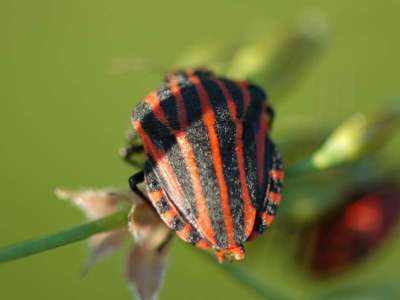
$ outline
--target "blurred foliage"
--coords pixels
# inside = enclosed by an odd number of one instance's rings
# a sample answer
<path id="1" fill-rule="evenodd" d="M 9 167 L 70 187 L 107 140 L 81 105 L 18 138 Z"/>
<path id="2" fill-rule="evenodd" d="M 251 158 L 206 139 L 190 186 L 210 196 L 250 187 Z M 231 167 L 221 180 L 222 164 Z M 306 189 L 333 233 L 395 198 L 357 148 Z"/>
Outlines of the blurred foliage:
<path id="1" fill-rule="evenodd" d="M 238 3 L 200 1 L 189 8 L 178 0 L 155 4 L 124 1 L 117 3 L 78 1 L 55 3 L 45 0 L 33 3 L 22 3 L 6 0 L 0 4 L 2 43 L 0 77 L 5 84 L 0 93 L 3 104 L 0 130 L 3 138 L 0 157 L 3 170 L 2 187 L 0 243 L 5 244 L 81 222 L 79 216 L 62 203 L 50 202 L 54 186 L 124 185 L 132 170 L 119 162 L 117 151 L 123 132 L 129 125 L 129 114 L 135 102 L 158 84 L 167 66 L 204 65 L 229 76 L 248 78 L 265 87 L 277 112 L 273 135 L 288 164 L 311 155 L 321 142 L 327 141 L 316 155 L 321 166 L 329 166 L 321 156 L 330 157 L 327 162 L 338 161 L 337 153 L 356 162 L 307 176 L 295 176 L 287 183 L 280 213 L 270 231 L 248 246 L 247 259 L 234 267 L 244 270 L 268 286 L 285 291 L 296 299 L 397 299 L 400 289 L 393 281 L 399 274 L 400 242 L 396 229 L 383 245 L 362 262 L 339 276 L 329 279 L 313 278 L 298 252 L 303 225 L 344 204 L 343 191 L 387 177 L 398 179 L 400 141 L 394 130 L 384 131 L 377 120 L 389 121 L 397 110 L 386 110 L 379 115 L 398 93 L 400 42 L 393 37 L 397 34 L 399 4 L 395 1 L 354 1 L 350 2 L 284 1 L 273 4 L 259 1 Z M 129 294 L 120 275 L 120 256 L 106 261 L 81 280 L 78 275 L 84 245 L 76 245 L 1 267 L 2 296 L 11 299 L 72 299 L 110 298 L 127 299 Z M 160 299 L 189 298 L 194 299 L 257 299 L 256 295 L 198 256 L 196 250 L 177 240 L 173 244 L 170 266 Z M 337 126 L 355 112 L 361 113 L 337 130 Z M 351 141 L 352 147 L 344 147 L 338 140 Z M 374 145 L 366 157 L 364 151 L 365 145 Z M 136 72 L 124 72 L 134 67 Z M 329 23 L 329 34 L 324 24 Z"/>

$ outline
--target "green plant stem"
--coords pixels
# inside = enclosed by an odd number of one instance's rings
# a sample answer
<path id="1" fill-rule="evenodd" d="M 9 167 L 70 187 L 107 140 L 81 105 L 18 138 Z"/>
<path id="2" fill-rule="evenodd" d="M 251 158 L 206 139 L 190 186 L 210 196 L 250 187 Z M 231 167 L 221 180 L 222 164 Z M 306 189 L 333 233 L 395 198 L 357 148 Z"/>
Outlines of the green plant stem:
<path id="1" fill-rule="evenodd" d="M 56 233 L 39 238 L 26 241 L 5 247 L 0 250 L 0 263 L 2 263 L 14 260 L 49 250 L 86 239 L 95 234 L 98 233 L 112 230 L 125 227 L 127 226 L 127 218 L 129 210 L 124 209 L 112 215 L 81 225 Z"/>

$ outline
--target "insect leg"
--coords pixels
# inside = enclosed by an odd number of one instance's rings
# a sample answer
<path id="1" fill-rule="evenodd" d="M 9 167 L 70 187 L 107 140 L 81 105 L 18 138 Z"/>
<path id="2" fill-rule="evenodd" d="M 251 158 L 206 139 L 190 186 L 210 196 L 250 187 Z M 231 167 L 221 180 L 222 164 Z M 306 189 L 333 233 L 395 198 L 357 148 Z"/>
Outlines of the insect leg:
<path id="1" fill-rule="evenodd" d="M 146 197 L 142 191 L 138 188 L 138 184 L 143 182 L 144 180 L 144 171 L 139 171 L 141 172 L 136 173 L 129 178 L 129 183 L 131 190 L 143 200 L 146 202 L 149 202 L 148 198 Z"/>
<path id="2" fill-rule="evenodd" d="M 141 145 L 138 136 L 132 131 L 128 133 L 127 139 L 127 143 L 128 145 L 124 147 L 120 150 L 120 155 L 124 161 L 135 167 L 142 168 L 143 164 L 139 162 L 138 162 L 133 158 L 135 154 L 139 154 L 144 152 L 144 148 L 142 144 Z"/>
<path id="3" fill-rule="evenodd" d="M 141 145 L 131 145 L 126 147 L 125 147 L 120 150 L 120 155 L 123 159 L 126 162 L 135 167 L 140 168 L 144 165 L 143 164 L 138 162 L 132 158 L 134 154 L 143 153 L 144 149 L 145 148 Z"/>

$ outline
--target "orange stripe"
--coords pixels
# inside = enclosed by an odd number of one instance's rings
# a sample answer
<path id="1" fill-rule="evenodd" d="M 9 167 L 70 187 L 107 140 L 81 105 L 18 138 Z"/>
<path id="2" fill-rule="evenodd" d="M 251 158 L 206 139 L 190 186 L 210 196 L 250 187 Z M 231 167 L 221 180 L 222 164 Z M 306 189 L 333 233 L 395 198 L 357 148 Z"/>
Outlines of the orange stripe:
<path id="1" fill-rule="evenodd" d="M 198 215 L 198 220 L 201 230 L 203 234 L 212 244 L 216 244 L 215 234 L 212 226 L 210 217 L 208 211 L 207 202 L 205 198 L 201 182 L 200 175 L 195 159 L 191 143 L 187 139 L 186 135 L 181 131 L 176 137 L 187 167 L 187 169 L 190 175 L 193 186 L 193 190 L 196 198 L 197 209 L 200 213 Z"/>
<path id="2" fill-rule="evenodd" d="M 181 90 L 178 83 L 176 82 L 175 82 L 171 84 L 170 89 L 175 98 L 178 112 L 177 112 L 179 120 L 180 127 L 182 128 L 186 128 L 188 123 L 187 116 L 185 109 L 184 101 L 182 96 L 181 94 Z"/>
<path id="3" fill-rule="evenodd" d="M 188 223 L 186 223 L 181 230 L 177 231 L 176 232 L 177 235 L 183 240 L 187 241 L 190 234 L 193 230 L 192 226 Z"/>
<path id="4" fill-rule="evenodd" d="M 272 178 L 278 181 L 283 181 L 284 179 L 284 171 L 282 170 L 276 169 L 272 169 L 270 174 Z"/>
<path id="5" fill-rule="evenodd" d="M 160 105 L 160 102 L 156 93 L 157 92 L 151 92 L 144 100 L 150 107 L 152 111 L 158 120 L 165 126 L 169 129 L 172 134 L 174 132 L 172 128 L 171 128 L 167 119 Z"/>
<path id="6" fill-rule="evenodd" d="M 270 192 L 269 192 L 268 196 L 269 200 L 271 200 L 274 204 L 279 205 L 279 204 L 281 200 L 281 195 L 280 193 Z"/>
<path id="7" fill-rule="evenodd" d="M 195 246 L 200 249 L 204 249 L 203 250 L 211 248 L 211 247 L 207 241 L 203 239 L 202 239 L 198 241 Z"/>
<path id="8" fill-rule="evenodd" d="M 207 127 L 213 161 L 222 202 L 221 204 L 223 213 L 225 226 L 227 234 L 229 247 L 233 247 L 237 244 L 234 239 L 233 223 L 230 205 L 229 204 L 229 197 L 228 188 L 224 176 L 222 160 L 219 145 L 218 137 L 214 127 L 216 121 L 212 106 L 209 97 L 200 80 L 197 76 L 190 77 L 199 95 L 200 105 L 202 110 L 203 116 L 202 118 L 205 125 Z"/>
<path id="9" fill-rule="evenodd" d="M 194 72 L 192 68 L 187 68 L 185 71 L 188 77 L 190 77 L 194 75 Z"/>
<path id="10" fill-rule="evenodd" d="M 152 199 L 153 201 L 157 202 L 161 200 L 164 195 L 164 192 L 160 190 L 156 191 L 148 192 L 148 194 Z"/>
<path id="11" fill-rule="evenodd" d="M 160 216 L 164 219 L 167 224 L 170 224 L 173 219 L 178 215 L 176 209 L 173 207 L 172 209 L 168 210 L 162 214 Z"/>
<path id="12" fill-rule="evenodd" d="M 235 81 L 241 89 L 242 93 L 243 103 L 243 113 L 242 118 L 244 118 L 247 112 L 248 108 L 250 104 L 250 93 L 248 89 L 248 83 L 245 81 Z"/>
<path id="13" fill-rule="evenodd" d="M 274 217 L 275 216 L 272 216 L 266 213 L 262 213 L 261 216 L 261 220 L 262 218 L 263 224 L 264 224 L 268 226 L 270 226 L 272 224 Z"/>
<path id="14" fill-rule="evenodd" d="M 235 143 L 236 155 L 238 165 L 241 187 L 244 208 L 245 234 L 247 238 L 250 235 L 253 229 L 255 218 L 256 211 L 251 201 L 251 197 L 248 189 L 245 171 L 245 167 L 244 158 L 242 137 L 243 133 L 243 126 L 241 122 L 237 120 L 237 115 L 236 106 L 231 96 L 223 83 L 219 80 L 215 80 L 218 85 L 226 98 L 228 107 L 232 120 L 235 124 L 236 128 L 236 139 Z"/>

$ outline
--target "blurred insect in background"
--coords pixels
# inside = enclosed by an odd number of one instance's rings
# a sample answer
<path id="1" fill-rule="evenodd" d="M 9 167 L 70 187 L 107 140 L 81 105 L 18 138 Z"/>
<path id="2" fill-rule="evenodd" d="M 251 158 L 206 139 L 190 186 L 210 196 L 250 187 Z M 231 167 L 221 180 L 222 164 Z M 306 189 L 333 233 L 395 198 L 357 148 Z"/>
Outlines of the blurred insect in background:
<path id="1" fill-rule="evenodd" d="M 304 236 L 303 253 L 307 253 L 308 264 L 313 274 L 320 277 L 339 273 L 349 268 L 355 263 L 364 259 L 381 245 L 388 237 L 398 223 L 400 215 L 400 186 L 396 184 L 386 182 L 377 184 L 370 184 L 368 188 L 363 188 L 347 194 L 348 201 L 344 205 L 328 215 L 323 216 L 316 222 L 307 228 Z"/>
<path id="2" fill-rule="evenodd" d="M 152 92 L 137 105 L 132 115 L 133 125 L 143 145 L 139 145 L 135 142 L 125 149 L 123 155 L 126 160 L 137 166 L 134 155 L 144 151 L 147 157 L 143 170 L 130 177 L 130 187 L 145 201 L 150 202 L 167 226 L 177 234 L 181 239 L 202 249 L 215 249 L 218 261 L 223 262 L 226 257 L 233 261 L 243 259 L 245 255 L 243 244 L 253 239 L 271 225 L 280 203 L 282 183 L 284 175 L 280 155 L 269 136 L 274 114 L 265 94 L 260 88 L 245 81 L 234 81 L 216 76 L 207 69 L 187 70 L 168 73 L 165 82 L 158 90 Z M 148 197 L 136 186 L 144 180 Z"/>

